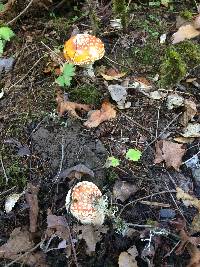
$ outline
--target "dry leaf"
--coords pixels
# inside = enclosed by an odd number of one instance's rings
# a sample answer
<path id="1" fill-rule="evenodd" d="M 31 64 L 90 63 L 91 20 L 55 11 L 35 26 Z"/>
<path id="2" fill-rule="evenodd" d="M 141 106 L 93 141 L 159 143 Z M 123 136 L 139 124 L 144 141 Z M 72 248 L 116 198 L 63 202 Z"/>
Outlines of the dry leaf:
<path id="1" fill-rule="evenodd" d="M 193 101 L 189 100 L 185 100 L 184 105 L 185 105 L 185 109 L 186 109 L 184 113 L 183 114 L 183 115 L 180 120 L 180 122 L 183 126 L 187 126 L 189 121 L 193 119 L 193 118 L 196 114 L 197 113 L 197 109 L 196 105 Z"/>
<path id="2" fill-rule="evenodd" d="M 184 192 L 181 188 L 177 187 L 176 189 L 177 193 L 176 192 L 176 197 L 178 200 L 182 200 L 185 206 L 193 206 L 199 210 L 200 212 L 200 200 L 199 200 L 196 198 L 192 196 L 187 193 Z"/>
<path id="3" fill-rule="evenodd" d="M 23 191 L 22 193 L 18 194 L 15 193 L 8 196 L 5 202 L 5 209 L 6 213 L 9 213 L 13 208 L 19 199 L 24 193 Z"/>
<path id="4" fill-rule="evenodd" d="M 8 0 L 6 4 L 5 3 L 4 7 L 2 11 L 0 11 L 0 17 L 10 10 L 16 1 L 17 0 Z"/>
<path id="5" fill-rule="evenodd" d="M 200 14 L 199 14 L 195 17 L 194 21 L 194 25 L 195 29 L 200 29 Z"/>
<path id="6" fill-rule="evenodd" d="M 81 117 L 77 114 L 76 110 L 83 111 L 83 110 L 88 112 L 88 111 L 92 110 L 91 109 L 90 105 L 82 104 L 77 103 L 66 100 L 65 99 L 65 98 L 60 91 L 58 91 L 56 99 L 57 103 L 58 104 L 57 109 L 59 116 L 65 115 L 63 114 L 66 112 L 67 112 L 72 116 L 81 119 Z"/>
<path id="7" fill-rule="evenodd" d="M 117 80 L 125 76 L 127 74 L 124 72 L 121 73 L 115 69 L 111 68 L 107 70 L 107 72 L 106 70 L 104 74 L 103 72 L 100 73 L 105 80 Z"/>
<path id="8" fill-rule="evenodd" d="M 185 153 L 186 150 L 182 147 L 184 145 L 180 144 L 174 143 L 170 141 L 162 140 L 156 142 L 156 154 L 154 162 L 155 164 L 160 163 L 163 161 L 165 161 L 167 167 L 172 167 L 176 170 L 179 171 L 179 169 L 182 163 L 182 158 Z"/>
<path id="9" fill-rule="evenodd" d="M 179 143 L 186 144 L 191 144 L 195 139 L 196 138 L 191 138 L 181 137 L 182 136 L 174 138 L 174 142 L 175 141 Z"/>
<path id="10" fill-rule="evenodd" d="M 30 233 L 26 230 L 22 230 L 19 228 L 15 228 L 11 234 L 9 240 L 4 245 L 0 246 L 0 258 L 11 259 L 9 260 L 14 260 L 20 256 L 22 252 L 26 252 L 32 249 L 35 245 L 30 239 Z M 25 256 L 19 259 L 18 262 L 22 262 L 25 265 L 41 267 L 46 267 L 48 266 L 45 261 L 45 255 L 41 252 L 30 252 Z"/>
<path id="11" fill-rule="evenodd" d="M 184 105 L 184 99 L 183 97 L 178 95 L 179 94 L 170 94 L 169 96 L 168 94 L 167 101 L 167 107 L 170 111 L 171 110 L 173 109 Z"/>
<path id="12" fill-rule="evenodd" d="M 88 120 L 84 123 L 84 125 L 89 128 L 91 128 L 99 126 L 99 124 L 105 121 L 107 121 L 115 118 L 116 116 L 116 112 L 111 103 L 107 101 L 104 101 L 100 110 L 95 110 L 90 112 Z"/>
<path id="13" fill-rule="evenodd" d="M 32 233 L 36 232 L 37 226 L 37 219 L 39 211 L 38 200 L 37 193 L 38 195 L 39 187 L 37 186 L 35 186 L 30 183 L 28 183 L 27 188 L 27 190 L 25 194 L 26 199 L 27 203 L 29 206 L 29 214 L 30 228 L 30 232 Z"/>
<path id="14" fill-rule="evenodd" d="M 78 235 L 78 239 L 84 239 L 86 243 L 87 247 L 87 251 L 86 251 L 88 255 L 91 255 L 92 252 L 95 252 L 96 246 L 96 245 L 102 238 L 102 234 L 107 233 L 108 229 L 106 226 L 102 226 L 98 227 L 91 225 L 83 225 L 81 226 L 77 226 L 76 230 L 79 234 Z"/>
<path id="15" fill-rule="evenodd" d="M 115 199 L 118 199 L 122 201 L 122 202 L 126 201 L 129 197 L 137 192 L 138 188 L 134 185 L 128 182 L 124 181 L 116 181 L 113 188 L 113 195 Z"/>
<path id="16" fill-rule="evenodd" d="M 194 137 L 192 138 L 200 137 L 200 124 L 198 123 L 189 123 L 186 128 L 185 127 L 183 134 L 181 135 L 187 138 L 189 138 Z"/>
<path id="17" fill-rule="evenodd" d="M 135 258 L 138 256 L 138 252 L 136 246 L 133 245 L 131 248 L 129 248 L 127 252 L 122 252 L 120 253 L 118 261 L 119 267 L 138 267 L 137 262 Z"/>
<path id="18" fill-rule="evenodd" d="M 71 179 L 75 178 L 80 180 L 83 175 L 88 175 L 92 177 L 94 177 L 94 172 L 88 168 L 88 167 L 83 164 L 78 164 L 78 165 L 68 168 L 64 170 L 52 179 L 54 180 L 52 181 L 57 181 L 61 179 L 69 178 Z"/>
<path id="19" fill-rule="evenodd" d="M 173 34 L 172 39 L 172 44 L 174 44 L 178 43 L 187 39 L 191 39 L 196 37 L 200 35 L 200 31 L 196 30 L 193 23 L 188 23 L 188 24 L 181 26 L 178 30 L 178 31 Z"/>
<path id="20" fill-rule="evenodd" d="M 129 102 L 126 103 L 127 91 L 125 87 L 117 84 L 113 85 L 109 85 L 108 87 L 108 91 L 109 91 L 111 96 L 114 101 L 116 101 L 119 109 L 122 109 L 130 107 L 131 103 Z M 127 105 L 128 103 L 128 107 Z"/>

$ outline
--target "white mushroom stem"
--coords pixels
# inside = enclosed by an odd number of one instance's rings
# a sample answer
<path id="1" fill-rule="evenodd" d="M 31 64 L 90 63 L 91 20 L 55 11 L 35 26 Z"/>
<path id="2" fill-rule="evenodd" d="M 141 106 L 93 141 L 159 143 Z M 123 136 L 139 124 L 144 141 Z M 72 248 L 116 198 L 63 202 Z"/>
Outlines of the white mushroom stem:
<path id="1" fill-rule="evenodd" d="M 84 72 L 86 76 L 88 76 L 92 78 L 95 77 L 94 71 L 93 64 L 88 64 L 90 65 L 85 65 L 84 68 L 85 68 Z"/>

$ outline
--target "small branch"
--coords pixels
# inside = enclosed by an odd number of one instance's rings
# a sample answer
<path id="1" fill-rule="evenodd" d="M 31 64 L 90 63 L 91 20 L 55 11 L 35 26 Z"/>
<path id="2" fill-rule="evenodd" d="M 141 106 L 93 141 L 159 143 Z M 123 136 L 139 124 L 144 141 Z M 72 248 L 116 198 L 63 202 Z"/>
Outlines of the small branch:
<path id="1" fill-rule="evenodd" d="M 8 178 L 4 165 L 3 161 L 2 154 L 0 154 L 0 158 L 1 164 L 3 171 L 6 182 L 6 186 L 8 183 Z"/>
<path id="2" fill-rule="evenodd" d="M 24 10 L 20 12 L 17 16 L 7 23 L 5 24 L 10 25 L 13 23 L 26 12 L 33 2 L 35 0 L 30 0 L 29 4 L 26 6 Z"/>

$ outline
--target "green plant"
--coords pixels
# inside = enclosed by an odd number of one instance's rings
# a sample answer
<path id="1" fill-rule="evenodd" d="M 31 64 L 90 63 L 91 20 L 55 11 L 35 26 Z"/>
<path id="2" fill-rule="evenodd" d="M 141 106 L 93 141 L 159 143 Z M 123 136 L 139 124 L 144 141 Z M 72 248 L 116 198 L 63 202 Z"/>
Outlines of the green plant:
<path id="1" fill-rule="evenodd" d="M 191 11 L 187 10 L 184 10 L 180 12 L 180 16 L 185 19 L 188 20 L 192 20 L 193 16 L 193 13 Z"/>
<path id="2" fill-rule="evenodd" d="M 112 0 L 112 8 L 113 12 L 116 17 L 121 19 L 121 23 L 124 30 L 126 30 L 128 25 L 128 6 L 126 0 Z"/>
<path id="3" fill-rule="evenodd" d="M 74 64 L 70 63 L 65 63 L 63 67 L 62 73 L 56 80 L 57 83 L 61 86 L 69 86 L 71 85 L 71 81 L 73 77 L 75 74 L 75 69 Z"/>
<path id="4" fill-rule="evenodd" d="M 195 44 L 191 41 L 186 41 L 174 46 L 172 46 L 167 49 L 161 65 L 160 73 L 161 75 L 161 85 L 164 86 L 170 86 L 180 82 L 185 76 L 189 69 L 190 69 L 200 64 L 200 46 L 197 44 Z"/>
<path id="5" fill-rule="evenodd" d="M 5 45 L 7 41 L 11 41 L 9 40 L 15 35 L 11 28 L 7 26 L 3 26 L 1 27 L 0 28 L 0 55 L 2 55 Z"/>
<path id="6" fill-rule="evenodd" d="M 113 156 L 109 157 L 108 157 L 105 164 L 105 167 L 109 168 L 110 167 L 116 167 L 120 165 L 120 160 L 116 158 Z"/>
<path id="7" fill-rule="evenodd" d="M 133 161 L 137 161 L 135 162 L 139 161 L 139 158 L 140 160 L 142 154 L 141 151 L 140 151 L 136 149 L 129 149 L 126 154 L 126 159 Z"/>

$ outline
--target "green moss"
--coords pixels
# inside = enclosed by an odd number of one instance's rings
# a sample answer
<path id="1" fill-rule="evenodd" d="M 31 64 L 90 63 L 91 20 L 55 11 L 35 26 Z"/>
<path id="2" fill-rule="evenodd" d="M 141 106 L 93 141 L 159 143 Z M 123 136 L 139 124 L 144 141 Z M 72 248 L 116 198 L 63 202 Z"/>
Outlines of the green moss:
<path id="1" fill-rule="evenodd" d="M 21 163 L 20 162 L 19 158 L 17 158 L 8 166 L 6 166 L 6 173 L 8 178 L 8 185 L 7 183 L 8 188 L 15 186 L 21 190 L 23 190 L 27 183 L 28 168 L 29 167 Z M 1 176 L 0 177 L 0 186 L 5 186 L 5 177 Z M 4 160 L 6 160 L 6 157 L 4 157 Z"/>
<path id="2" fill-rule="evenodd" d="M 118 174 L 113 170 L 115 169 L 110 168 L 106 170 L 106 179 L 108 182 L 109 183 L 114 183 L 118 178 Z"/>
<path id="3" fill-rule="evenodd" d="M 96 105 L 94 104 L 99 104 L 101 95 L 97 88 L 92 85 L 82 85 L 77 87 L 71 91 L 70 92 L 70 99 L 71 101 L 80 102 L 86 104 L 91 104 Z"/>
<path id="4" fill-rule="evenodd" d="M 188 10 L 184 10 L 180 12 L 180 16 L 185 19 L 188 20 L 192 20 L 193 16 L 192 12 Z"/>
<path id="5" fill-rule="evenodd" d="M 122 26 L 125 31 L 128 25 L 128 8 L 126 0 L 112 0 L 112 8 L 113 12 L 116 17 L 121 19 Z"/>
<path id="6" fill-rule="evenodd" d="M 164 86 L 170 86 L 174 85 L 178 83 L 184 78 L 186 74 L 189 70 L 190 69 L 199 64 L 200 64 L 200 46 L 191 42 L 192 41 L 186 41 L 174 46 L 172 46 L 167 49 L 161 65 L 160 73 L 161 75 L 161 85 Z"/>

